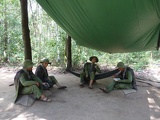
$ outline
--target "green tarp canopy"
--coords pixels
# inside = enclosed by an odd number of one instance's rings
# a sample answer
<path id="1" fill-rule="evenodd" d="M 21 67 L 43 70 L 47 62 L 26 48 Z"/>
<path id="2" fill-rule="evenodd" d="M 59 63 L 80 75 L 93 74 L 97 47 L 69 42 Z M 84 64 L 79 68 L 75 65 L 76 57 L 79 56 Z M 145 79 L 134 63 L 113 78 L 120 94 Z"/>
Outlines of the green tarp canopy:
<path id="1" fill-rule="evenodd" d="M 67 33 L 69 35 L 75 40 L 77 44 L 90 48 L 101 51 L 111 53 L 134 52 L 142 51 L 155 50 L 159 48 L 160 34 L 160 0 L 36 0 L 48 14 L 53 18 L 56 23 L 64 29 Z"/>

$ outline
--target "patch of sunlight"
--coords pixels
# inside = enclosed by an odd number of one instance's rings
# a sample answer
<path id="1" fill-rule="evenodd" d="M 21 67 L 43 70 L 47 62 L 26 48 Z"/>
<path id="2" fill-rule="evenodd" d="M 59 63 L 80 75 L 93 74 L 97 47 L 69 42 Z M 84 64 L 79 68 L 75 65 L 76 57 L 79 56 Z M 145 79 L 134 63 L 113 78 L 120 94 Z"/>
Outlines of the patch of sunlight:
<path id="1" fill-rule="evenodd" d="M 151 89 L 156 93 L 154 95 L 160 99 L 160 93 L 159 89 Z"/>
<path id="2" fill-rule="evenodd" d="M 151 104 L 155 103 L 153 98 L 148 98 L 148 102 Z"/>
<path id="3" fill-rule="evenodd" d="M 146 90 L 149 95 L 151 93 L 147 90 Z"/>
<path id="4" fill-rule="evenodd" d="M 156 81 L 160 81 L 160 76 L 158 75 L 154 75 L 152 76 L 158 80 Z"/>
<path id="5" fill-rule="evenodd" d="M 154 112 L 160 112 L 160 107 L 158 106 L 153 98 L 148 98 L 148 101 L 150 110 L 154 110 Z M 157 118 L 155 118 L 152 114 L 150 117 L 150 120 L 157 120 Z"/>
<path id="6" fill-rule="evenodd" d="M 27 116 L 26 118 L 24 114 L 21 114 L 19 115 L 15 118 L 11 119 L 14 120 L 23 120 L 21 119 L 26 120 L 27 120 Z"/>
<path id="7" fill-rule="evenodd" d="M 10 103 L 6 109 L 4 110 L 7 111 L 12 108 L 13 108 L 14 104 L 15 103 Z"/>
<path id="8" fill-rule="evenodd" d="M 150 105 L 149 104 L 149 108 L 154 109 L 159 109 L 158 112 L 159 110 L 160 112 L 160 108 L 158 107 L 160 106 Z"/>
<path id="9" fill-rule="evenodd" d="M 4 100 L 4 98 L 0 98 L 0 102 Z"/>
<path id="10" fill-rule="evenodd" d="M 156 120 L 158 119 L 153 116 L 150 116 L 150 120 Z"/>
<path id="11" fill-rule="evenodd" d="M 155 92 L 155 96 L 159 98 L 160 100 L 160 94 L 156 93 Z"/>
<path id="12" fill-rule="evenodd" d="M 4 101 L 4 98 L 0 98 L 0 103 Z"/>
<path id="13" fill-rule="evenodd" d="M 156 93 L 160 94 L 160 93 L 159 89 L 153 89 Z"/>
<path id="14" fill-rule="evenodd" d="M 41 118 L 32 113 L 25 113 L 27 112 L 23 113 L 19 115 L 15 118 L 11 119 L 14 120 L 26 120 L 30 119 L 41 120 L 46 120 L 48 119 Z"/>
<path id="15" fill-rule="evenodd" d="M 152 108 L 159 109 L 160 111 L 160 108 L 156 103 L 153 98 L 148 98 L 148 102 L 150 103 L 149 107 Z M 152 104 L 152 105 L 151 106 L 151 104 Z"/>

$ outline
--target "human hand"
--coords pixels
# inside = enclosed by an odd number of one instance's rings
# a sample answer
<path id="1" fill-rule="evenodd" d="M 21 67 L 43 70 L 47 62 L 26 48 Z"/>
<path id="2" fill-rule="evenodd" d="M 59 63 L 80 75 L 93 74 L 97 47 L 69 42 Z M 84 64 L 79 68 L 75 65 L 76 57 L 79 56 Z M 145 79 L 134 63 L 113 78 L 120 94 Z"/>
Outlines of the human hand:
<path id="1" fill-rule="evenodd" d="M 86 78 L 88 78 L 88 75 L 86 75 Z"/>
<path id="2" fill-rule="evenodd" d="M 44 85 L 46 85 L 46 82 L 41 83 Z"/>
<path id="3" fill-rule="evenodd" d="M 36 85 L 39 86 L 39 82 L 36 82 Z"/>
<path id="4" fill-rule="evenodd" d="M 94 67 L 97 68 L 98 67 L 97 64 L 94 64 Z"/>

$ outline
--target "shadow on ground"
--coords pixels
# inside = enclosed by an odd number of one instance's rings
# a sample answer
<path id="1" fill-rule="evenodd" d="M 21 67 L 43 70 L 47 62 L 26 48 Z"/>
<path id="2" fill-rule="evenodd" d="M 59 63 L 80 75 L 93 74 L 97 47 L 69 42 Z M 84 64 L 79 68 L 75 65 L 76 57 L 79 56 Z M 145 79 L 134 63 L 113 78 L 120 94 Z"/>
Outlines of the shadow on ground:
<path id="1" fill-rule="evenodd" d="M 110 81 L 111 78 L 100 80 L 95 84 L 93 90 L 88 89 L 88 87 L 80 88 L 79 85 L 79 78 L 76 77 L 70 74 L 54 75 L 62 85 L 67 85 L 68 88 L 65 90 L 58 90 L 55 85 L 50 91 L 45 92 L 49 97 L 53 99 L 52 103 L 48 103 L 37 101 L 30 107 L 25 107 L 20 105 L 16 105 L 13 103 L 14 99 L 14 86 L 8 87 L 13 82 L 13 78 L 16 73 L 4 73 L 0 75 L 1 80 L 0 89 L 0 120 L 30 120 L 36 119 L 45 120 L 160 120 L 160 92 L 157 88 L 151 87 L 144 87 L 138 86 L 138 92 L 130 94 L 125 95 L 121 90 L 117 90 L 107 94 L 101 92 L 98 88 L 106 84 Z"/>

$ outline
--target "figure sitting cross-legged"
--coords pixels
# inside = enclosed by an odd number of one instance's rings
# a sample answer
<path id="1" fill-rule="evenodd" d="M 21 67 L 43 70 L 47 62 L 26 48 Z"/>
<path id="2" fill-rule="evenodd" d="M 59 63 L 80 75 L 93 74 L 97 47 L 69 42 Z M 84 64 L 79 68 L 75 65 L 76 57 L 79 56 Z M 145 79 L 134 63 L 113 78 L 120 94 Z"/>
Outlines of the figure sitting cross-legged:
<path id="1" fill-rule="evenodd" d="M 35 74 L 41 79 L 43 83 L 43 87 L 44 89 L 48 89 L 52 87 L 53 87 L 54 84 L 58 86 L 58 89 L 64 89 L 68 87 L 64 86 L 61 86 L 58 82 L 54 76 L 48 76 L 48 72 L 46 68 L 47 68 L 48 64 L 50 64 L 52 63 L 48 61 L 50 60 L 46 58 L 40 61 L 41 65 L 39 65 L 36 69 Z"/>
<path id="2" fill-rule="evenodd" d="M 46 97 L 46 96 L 42 94 L 43 89 L 42 85 L 42 81 L 34 74 L 33 75 L 32 68 L 34 64 L 31 60 L 27 59 L 28 60 L 25 60 L 23 65 L 23 69 L 19 70 L 16 74 L 15 79 L 14 77 L 14 81 L 16 92 L 16 97 L 15 102 L 17 101 L 19 97 L 17 96 L 22 95 L 34 94 L 36 97 L 38 99 L 42 101 L 49 102 L 52 100 Z"/>
<path id="3" fill-rule="evenodd" d="M 114 76 L 114 77 L 111 83 L 109 83 L 106 87 L 102 88 L 98 88 L 101 90 L 106 93 L 107 93 L 113 90 L 122 89 L 136 89 L 137 91 L 136 80 L 135 82 L 135 77 L 133 69 L 129 68 L 131 67 L 125 66 L 123 62 L 119 62 L 117 65 L 117 69 L 118 68 L 120 72 Z"/>

